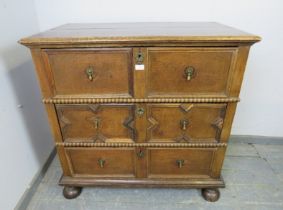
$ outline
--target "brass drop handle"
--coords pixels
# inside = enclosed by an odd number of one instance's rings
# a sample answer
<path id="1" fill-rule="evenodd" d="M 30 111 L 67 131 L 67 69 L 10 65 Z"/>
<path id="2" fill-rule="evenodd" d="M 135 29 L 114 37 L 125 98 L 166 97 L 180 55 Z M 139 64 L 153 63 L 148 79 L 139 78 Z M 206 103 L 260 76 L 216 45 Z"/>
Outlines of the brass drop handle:
<path id="1" fill-rule="evenodd" d="M 102 159 L 100 159 L 99 158 L 98 163 L 101 168 L 105 168 L 104 167 L 106 161 Z"/>
<path id="2" fill-rule="evenodd" d="M 182 130 L 186 130 L 188 126 L 189 122 L 187 119 L 184 119 L 180 121 L 180 127 Z"/>
<path id="3" fill-rule="evenodd" d="M 189 81 L 194 77 L 195 71 L 194 67 L 190 66 L 188 67 L 184 70 L 185 76 L 187 81 Z"/>
<path id="4" fill-rule="evenodd" d="M 176 160 L 176 164 L 177 164 L 179 168 L 181 168 L 185 165 L 184 164 L 185 161 L 181 159 L 182 160 Z"/>
<path id="5" fill-rule="evenodd" d="M 100 124 L 100 119 L 98 118 L 97 117 L 94 121 L 95 129 L 98 129 Z"/>
<path id="6" fill-rule="evenodd" d="M 93 67 L 88 67 L 85 72 L 86 72 L 86 74 L 89 80 L 92 81 L 94 77 L 94 72 Z"/>

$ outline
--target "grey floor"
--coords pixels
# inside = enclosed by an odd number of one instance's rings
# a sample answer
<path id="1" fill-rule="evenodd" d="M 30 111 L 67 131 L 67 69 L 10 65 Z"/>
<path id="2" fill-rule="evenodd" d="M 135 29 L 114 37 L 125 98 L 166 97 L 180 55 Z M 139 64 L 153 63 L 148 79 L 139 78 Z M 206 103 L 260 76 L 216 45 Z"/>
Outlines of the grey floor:
<path id="1" fill-rule="evenodd" d="M 264 209 L 268 210 L 279 209 L 283 210 L 283 145 L 256 144 L 238 143 L 234 142 L 229 144 L 223 169 L 223 175 L 226 185 L 226 189 L 220 189 L 221 197 L 219 201 L 215 203 L 210 203 L 203 200 L 199 190 L 191 189 L 140 189 L 84 188 L 82 193 L 77 199 L 71 200 L 66 200 L 62 195 L 62 187 L 58 186 L 57 183 L 61 175 L 61 171 L 57 157 L 53 161 L 44 178 L 40 184 L 27 209 L 30 210 L 117 210 L 127 209 L 132 210 L 144 210 L 157 209 L 161 210 L 190 209 L 196 210 L 201 209 L 233 210 L 234 209 L 245 210 L 259 210 Z"/>

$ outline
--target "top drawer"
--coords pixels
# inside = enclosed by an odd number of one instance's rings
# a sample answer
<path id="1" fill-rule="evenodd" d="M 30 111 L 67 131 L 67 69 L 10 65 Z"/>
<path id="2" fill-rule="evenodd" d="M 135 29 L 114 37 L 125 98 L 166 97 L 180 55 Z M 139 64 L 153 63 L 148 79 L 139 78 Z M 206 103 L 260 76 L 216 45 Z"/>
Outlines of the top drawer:
<path id="1" fill-rule="evenodd" d="M 53 49 L 44 50 L 44 56 L 52 76 L 51 78 L 51 82 L 53 86 L 54 95 L 58 96 L 71 95 L 75 95 L 79 97 L 87 97 L 87 96 L 104 98 L 115 97 L 130 97 L 132 94 L 132 50 L 128 48 L 116 49 L 60 49 L 59 50 Z"/>
<path id="2" fill-rule="evenodd" d="M 180 97 L 201 96 L 222 97 L 228 95 L 230 80 L 233 69 L 233 65 L 237 52 L 237 48 L 222 48 L 220 47 L 200 48 L 194 47 L 196 48 L 148 48 L 148 61 L 147 84 L 147 97 Z"/>

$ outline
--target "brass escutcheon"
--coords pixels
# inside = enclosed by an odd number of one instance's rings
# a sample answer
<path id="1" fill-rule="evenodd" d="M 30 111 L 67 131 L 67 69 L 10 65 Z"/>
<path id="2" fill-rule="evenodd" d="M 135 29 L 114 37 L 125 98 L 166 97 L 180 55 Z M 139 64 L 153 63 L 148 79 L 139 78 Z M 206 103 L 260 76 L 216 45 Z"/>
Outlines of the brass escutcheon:
<path id="1" fill-rule="evenodd" d="M 140 107 L 138 108 L 137 108 L 136 112 L 139 117 L 142 117 L 145 111 L 144 108 Z"/>
<path id="2" fill-rule="evenodd" d="M 139 158 L 143 158 L 144 156 L 144 151 L 141 149 L 140 148 L 137 154 L 137 155 Z"/>
<path id="3" fill-rule="evenodd" d="M 136 63 L 138 64 L 142 64 L 144 60 L 144 57 L 142 53 L 140 52 L 138 52 L 136 56 Z"/>

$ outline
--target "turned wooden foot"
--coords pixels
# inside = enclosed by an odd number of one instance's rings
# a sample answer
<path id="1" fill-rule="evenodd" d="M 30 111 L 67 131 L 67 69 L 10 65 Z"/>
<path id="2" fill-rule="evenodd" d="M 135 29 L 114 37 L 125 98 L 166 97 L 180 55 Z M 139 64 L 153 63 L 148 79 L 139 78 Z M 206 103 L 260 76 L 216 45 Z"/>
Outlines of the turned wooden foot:
<path id="1" fill-rule="evenodd" d="M 206 189 L 202 189 L 202 195 L 204 199 L 210 202 L 214 202 L 218 200 L 220 196 L 220 193 L 218 189 L 216 188 L 208 188 Z"/>
<path id="2" fill-rule="evenodd" d="M 80 195 L 82 189 L 81 187 L 65 186 L 63 190 L 63 194 L 66 199 L 71 199 L 75 198 Z"/>

